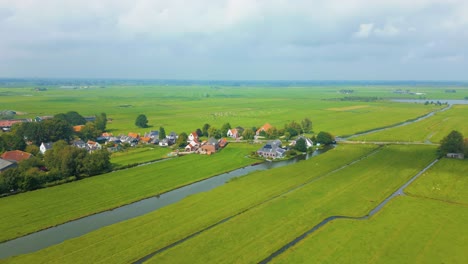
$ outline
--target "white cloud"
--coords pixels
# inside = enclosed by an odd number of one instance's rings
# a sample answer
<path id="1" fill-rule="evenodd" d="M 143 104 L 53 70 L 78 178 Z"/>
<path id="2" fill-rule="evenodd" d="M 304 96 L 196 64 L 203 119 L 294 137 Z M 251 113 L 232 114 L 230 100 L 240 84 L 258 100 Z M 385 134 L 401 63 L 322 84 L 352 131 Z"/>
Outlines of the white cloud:
<path id="1" fill-rule="evenodd" d="M 368 23 L 364 24 L 360 24 L 359 29 L 358 31 L 354 33 L 354 36 L 360 38 L 366 38 L 370 36 L 372 34 L 374 27 L 373 23 Z"/>

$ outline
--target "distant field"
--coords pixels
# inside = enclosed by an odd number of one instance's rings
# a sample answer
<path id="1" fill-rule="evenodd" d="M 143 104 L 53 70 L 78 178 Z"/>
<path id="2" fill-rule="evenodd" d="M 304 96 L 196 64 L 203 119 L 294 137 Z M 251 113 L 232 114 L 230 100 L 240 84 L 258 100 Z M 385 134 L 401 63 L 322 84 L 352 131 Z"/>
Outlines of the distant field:
<path id="1" fill-rule="evenodd" d="M 439 143 L 441 139 L 448 135 L 453 130 L 457 130 L 463 134 L 466 138 L 468 135 L 468 105 L 454 105 L 451 109 L 438 113 L 431 117 L 412 124 L 400 127 L 392 128 L 374 133 L 353 138 L 352 140 L 379 141 L 411 141 L 422 142 L 429 141 L 435 143 Z"/>
<path id="2" fill-rule="evenodd" d="M 229 182 L 229 183 L 205 193 L 201 193 L 188 197 L 177 203 L 160 209 L 152 213 L 97 230 L 78 238 L 69 240 L 61 244 L 30 254 L 20 256 L 9 260 L 16 263 L 38 263 L 48 260 L 54 260 L 59 263 L 90 263 L 98 260 L 109 263 L 129 263 L 154 251 L 223 219 L 259 204 L 295 187 L 324 175 L 333 170 L 351 162 L 371 152 L 377 146 L 361 145 L 357 146 L 350 145 L 338 147 L 314 158 L 288 166 L 266 171 L 256 172 Z"/>
<path id="3" fill-rule="evenodd" d="M 330 223 L 277 258 L 272 263 L 468 263 L 467 245 L 468 227 L 468 199 L 467 192 L 468 180 L 467 176 L 468 162 L 464 161 L 443 159 L 423 175 L 404 191 L 412 195 L 397 198 L 391 202 L 379 213 L 368 220 L 336 220 Z"/>
<path id="4" fill-rule="evenodd" d="M 248 159 L 244 157 L 259 146 L 258 145 L 240 144 L 230 144 L 221 152 L 211 156 L 201 155 L 190 155 L 153 164 L 114 172 L 66 184 L 24 193 L 0 199 L 0 207 L 2 211 L 0 218 L 0 241 L 7 240 L 94 213 L 110 209 L 151 196 L 206 178 L 254 163 L 256 160 Z M 213 164 L 223 164 L 223 166 L 213 166 Z"/>
<path id="5" fill-rule="evenodd" d="M 126 87 L 114 86 L 115 87 L 71 90 L 52 88 L 44 92 L 36 92 L 28 88 L 0 88 L 0 92 L 5 91 L 8 96 L 2 96 L 2 109 L 8 109 L 26 113 L 20 117 L 32 117 L 44 115 L 51 115 L 72 110 L 77 111 L 83 115 L 93 115 L 104 111 L 112 121 L 108 123 L 108 129 L 115 134 L 126 134 L 130 132 L 143 133 L 163 126 L 167 132 L 191 132 L 207 123 L 219 128 L 228 121 L 232 126 L 258 127 L 268 122 L 279 128 L 294 120 L 299 122 L 306 117 L 312 119 L 315 131 L 329 131 L 336 135 L 347 135 L 397 123 L 423 115 L 439 107 L 432 105 L 394 103 L 382 101 L 370 102 L 329 100 L 353 96 L 396 96 L 391 92 L 396 88 L 388 87 L 350 87 L 356 91 L 350 95 L 337 92 L 344 87 L 248 87 L 162 86 L 149 87 L 145 86 Z M 134 123 L 138 114 L 144 114 L 148 117 L 150 127 L 145 129 L 137 128 Z"/>

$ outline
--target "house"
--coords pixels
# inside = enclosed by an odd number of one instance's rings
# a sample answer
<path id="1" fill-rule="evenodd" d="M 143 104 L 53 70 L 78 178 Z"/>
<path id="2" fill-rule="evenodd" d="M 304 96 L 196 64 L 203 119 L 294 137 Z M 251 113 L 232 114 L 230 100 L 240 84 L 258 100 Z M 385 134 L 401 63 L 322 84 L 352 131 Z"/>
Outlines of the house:
<path id="1" fill-rule="evenodd" d="M 21 119 L 17 119 L 15 120 L 0 120 L 0 129 L 5 132 L 6 132 L 10 131 L 12 126 L 15 124 L 25 122 L 26 120 Z"/>
<path id="2" fill-rule="evenodd" d="M 258 130 L 257 128 L 256 134 L 257 136 L 260 135 L 260 132 L 264 131 L 266 132 L 273 127 L 268 123 L 267 123 L 265 124 L 261 127 Z"/>
<path id="3" fill-rule="evenodd" d="M 86 117 L 83 118 L 87 121 L 85 122 L 94 122 L 96 120 L 96 116 L 88 116 Z"/>
<path id="4" fill-rule="evenodd" d="M 219 141 L 212 137 L 211 137 L 205 144 L 201 146 L 201 149 L 207 153 L 208 154 L 214 153 L 218 150 L 219 146 Z"/>
<path id="5" fill-rule="evenodd" d="M 108 139 L 114 135 L 112 133 L 104 132 L 101 134 L 101 137 L 103 137 L 107 139 Z"/>
<path id="6" fill-rule="evenodd" d="M 53 143 L 51 142 L 46 143 L 42 142 L 39 149 L 41 150 L 39 151 L 43 154 L 45 154 L 46 151 L 52 149 Z"/>
<path id="7" fill-rule="evenodd" d="M 462 153 L 447 153 L 446 157 L 449 158 L 460 159 L 464 159 L 464 154 Z"/>
<path id="8" fill-rule="evenodd" d="M 224 148 L 227 144 L 227 140 L 224 138 L 220 139 L 218 142 L 219 148 Z"/>
<path id="9" fill-rule="evenodd" d="M 102 147 L 99 143 L 94 141 L 88 140 L 89 141 L 85 144 L 87 145 L 86 148 L 89 152 L 93 152 L 93 151 L 102 149 Z"/>
<path id="10" fill-rule="evenodd" d="M 170 143 L 170 145 L 175 144 L 176 140 L 177 140 L 178 136 L 175 132 L 171 132 L 168 136 L 167 134 L 166 137 L 169 141 Z"/>
<path id="11" fill-rule="evenodd" d="M 193 132 L 189 134 L 188 137 L 187 142 L 191 142 L 193 141 L 198 142 L 198 140 L 199 138 L 197 133 L 195 132 Z"/>
<path id="12" fill-rule="evenodd" d="M 293 146 L 297 145 L 296 144 L 297 140 L 302 139 L 304 139 L 306 144 L 307 149 L 308 148 L 313 147 L 313 141 L 310 139 L 304 136 L 298 136 L 295 140 L 291 141 L 290 145 Z"/>
<path id="13" fill-rule="evenodd" d="M 150 131 L 149 133 L 145 133 L 144 137 L 148 137 L 152 139 L 159 138 L 159 131 L 152 131 L 154 130 Z"/>
<path id="14" fill-rule="evenodd" d="M 10 168 L 16 167 L 17 165 L 13 162 L 7 161 L 9 160 L 5 160 L 1 158 L 0 159 L 0 173 Z"/>
<path id="15" fill-rule="evenodd" d="M 14 151 L 10 151 L 4 152 L 1 156 L 1 158 L 8 161 L 16 163 L 19 163 L 20 161 L 28 159 L 32 157 L 32 154 L 18 150 L 12 150 Z"/>
<path id="16" fill-rule="evenodd" d="M 87 145 L 84 141 L 80 140 L 76 140 L 71 144 L 74 146 L 78 148 L 82 148 L 82 149 L 87 147 Z"/>
<path id="17" fill-rule="evenodd" d="M 232 138 L 236 139 L 241 137 L 241 132 L 236 128 L 232 128 L 234 129 L 229 129 L 227 133 L 227 136 Z"/>
<path id="18" fill-rule="evenodd" d="M 284 157 L 286 151 L 285 150 L 281 148 L 281 144 L 282 144 L 280 140 L 275 140 L 267 142 L 261 149 L 260 148 L 257 152 L 258 155 L 266 158 L 270 158 L 272 159 Z"/>
<path id="19" fill-rule="evenodd" d="M 167 138 L 165 138 L 159 141 L 159 146 L 165 147 L 166 146 L 172 145 L 171 141 Z"/>
<path id="20" fill-rule="evenodd" d="M 188 152 L 193 152 L 197 150 L 198 150 L 198 144 L 194 144 L 190 143 L 185 147 L 185 151 Z"/>
<path id="21" fill-rule="evenodd" d="M 73 131 L 79 133 L 77 132 L 81 132 L 81 130 L 86 126 L 84 125 L 75 125 L 77 126 L 73 126 Z"/>
<path id="22" fill-rule="evenodd" d="M 140 140 L 140 142 L 147 143 L 147 144 L 151 142 L 149 141 L 153 140 L 149 137 L 141 137 Z"/>
<path id="23" fill-rule="evenodd" d="M 129 134 L 128 132 L 128 137 L 134 138 L 135 139 L 139 139 L 140 135 L 139 137 L 139 134 L 130 132 Z"/>

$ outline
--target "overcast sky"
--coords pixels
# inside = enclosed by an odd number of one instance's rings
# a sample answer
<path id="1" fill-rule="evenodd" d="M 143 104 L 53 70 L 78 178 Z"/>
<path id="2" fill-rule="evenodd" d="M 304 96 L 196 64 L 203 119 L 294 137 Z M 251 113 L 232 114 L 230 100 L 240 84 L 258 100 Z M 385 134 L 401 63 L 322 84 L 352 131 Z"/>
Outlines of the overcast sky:
<path id="1" fill-rule="evenodd" d="M 199 0 L 0 0 L 0 77 L 58 77 L 103 78 L 195 79 L 266 80 L 468 80 L 468 0 Z"/>

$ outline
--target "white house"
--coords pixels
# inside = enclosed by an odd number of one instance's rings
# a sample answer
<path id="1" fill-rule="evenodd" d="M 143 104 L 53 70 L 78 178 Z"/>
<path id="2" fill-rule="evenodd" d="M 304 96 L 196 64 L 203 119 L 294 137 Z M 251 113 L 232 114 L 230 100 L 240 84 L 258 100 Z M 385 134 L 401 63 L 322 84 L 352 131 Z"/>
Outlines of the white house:
<path id="1" fill-rule="evenodd" d="M 52 149 L 52 147 L 53 143 L 51 142 L 46 143 L 42 142 L 39 149 L 41 150 L 39 151 L 43 154 L 45 154 L 46 151 L 50 149 Z"/>

